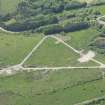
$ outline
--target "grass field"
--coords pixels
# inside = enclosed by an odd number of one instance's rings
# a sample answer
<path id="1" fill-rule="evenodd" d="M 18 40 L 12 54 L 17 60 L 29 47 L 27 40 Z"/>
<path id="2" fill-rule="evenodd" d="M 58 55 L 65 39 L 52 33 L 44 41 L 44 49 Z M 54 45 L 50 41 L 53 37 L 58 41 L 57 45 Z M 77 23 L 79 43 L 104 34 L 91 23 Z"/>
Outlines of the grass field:
<path id="1" fill-rule="evenodd" d="M 11 13 L 15 11 L 19 2 L 23 0 L 0 0 L 0 13 L 4 14 Z"/>
<path id="2" fill-rule="evenodd" d="M 41 40 L 42 36 L 43 35 L 36 34 L 31 37 L 26 36 L 28 35 L 18 34 L 14 35 L 16 34 L 9 34 L 1 32 L 0 33 L 0 66 L 5 66 L 17 64 L 21 62 L 23 58 L 27 55 L 34 46 Z"/>
<path id="3" fill-rule="evenodd" d="M 88 29 L 79 31 L 70 33 L 67 34 L 68 38 L 72 40 L 68 40 L 67 43 L 71 45 L 77 49 L 79 50 L 83 49 L 87 49 L 90 43 L 98 36 L 99 36 L 99 32 L 94 29 L 89 29 L 91 28 Z M 75 42 L 76 42 L 76 43 L 75 44 Z"/>
<path id="4" fill-rule="evenodd" d="M 27 73 L 27 72 L 20 73 L 13 76 L 3 77 L 0 78 L 0 105 L 42 105 L 63 105 L 67 104 L 72 105 L 75 103 L 81 102 L 86 100 L 101 96 L 105 94 L 105 80 L 102 80 L 101 78 L 101 74 L 100 70 L 92 69 L 78 69 L 76 70 L 64 70 L 53 72 L 50 71 L 50 72 L 45 73 L 44 71 L 40 72 L 41 71 Z"/>
<path id="5" fill-rule="evenodd" d="M 83 49 L 87 51 L 88 50 L 92 50 L 96 53 L 96 55 L 95 59 L 96 59 L 105 64 L 105 56 L 104 49 L 93 48 L 91 49 L 91 47 L 89 46 L 95 39 L 96 38 L 100 35 L 100 32 L 96 31 L 96 30 L 91 28 L 90 30 L 90 28 L 85 30 L 69 33 L 65 35 L 69 38 L 67 39 L 72 39 L 70 40 L 65 41 L 70 45 L 79 50 L 83 50 Z M 102 54 L 98 53 L 100 52 L 104 52 Z"/>
<path id="6" fill-rule="evenodd" d="M 71 49 L 70 49 L 66 46 L 61 43 L 60 43 L 56 40 L 49 37 L 50 38 L 45 39 L 45 40 L 42 44 L 32 55 L 25 63 L 24 65 L 26 66 L 41 67 L 49 67 L 64 66 L 94 66 L 99 65 L 91 61 L 86 63 L 81 63 L 77 60 L 80 58 L 80 55 L 76 53 Z"/>

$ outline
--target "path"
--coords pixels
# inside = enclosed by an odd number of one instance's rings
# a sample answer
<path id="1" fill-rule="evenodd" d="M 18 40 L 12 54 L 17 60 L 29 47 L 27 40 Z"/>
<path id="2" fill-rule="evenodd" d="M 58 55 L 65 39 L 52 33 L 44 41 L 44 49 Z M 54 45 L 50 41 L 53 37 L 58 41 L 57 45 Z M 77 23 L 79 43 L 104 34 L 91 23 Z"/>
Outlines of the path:
<path id="1" fill-rule="evenodd" d="M 21 69 L 26 70 L 36 70 L 34 71 L 39 70 L 57 70 L 70 69 L 96 69 L 105 68 L 105 67 L 95 66 L 89 66 L 81 67 L 83 66 L 77 67 L 73 66 L 75 67 L 71 66 L 67 66 L 69 67 L 47 67 L 39 68 L 41 67 L 37 68 L 39 67 L 33 68 L 24 68 L 24 67 Z"/>
<path id="2" fill-rule="evenodd" d="M 55 36 L 55 35 L 51 35 L 53 36 L 49 36 L 57 40 L 72 50 L 77 53 L 80 54 L 80 51 L 77 50 L 65 42 L 61 39 Z"/>
<path id="3" fill-rule="evenodd" d="M 89 105 L 89 103 L 91 103 L 94 101 L 95 102 L 102 99 L 105 99 L 105 96 L 101 96 L 101 97 L 94 98 L 89 100 L 84 101 L 80 103 L 74 104 L 75 105 Z M 91 105 L 92 105 L 93 104 L 91 104 Z"/>
<path id="4" fill-rule="evenodd" d="M 36 45 L 35 46 L 31 51 L 23 60 L 20 64 L 21 65 L 23 65 L 30 57 L 33 53 L 34 52 L 35 52 L 44 41 L 45 39 L 49 37 L 50 36 L 46 36 Z"/>

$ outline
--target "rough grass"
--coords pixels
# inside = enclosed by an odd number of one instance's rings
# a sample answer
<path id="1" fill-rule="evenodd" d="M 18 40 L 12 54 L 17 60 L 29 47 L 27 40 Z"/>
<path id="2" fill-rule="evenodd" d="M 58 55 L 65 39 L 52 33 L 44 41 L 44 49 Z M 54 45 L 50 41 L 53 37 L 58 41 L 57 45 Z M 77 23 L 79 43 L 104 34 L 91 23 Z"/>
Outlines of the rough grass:
<path id="1" fill-rule="evenodd" d="M 105 94 L 104 90 L 105 85 L 105 81 L 103 80 L 101 80 L 101 74 L 100 70 L 96 69 L 79 69 L 75 70 L 64 70 L 53 72 L 47 72 L 45 73 L 44 71 L 30 72 L 31 73 L 26 72 L 20 73 L 13 76 L 3 77 L 0 78 L 0 105 L 64 105 L 68 104 L 70 105 L 93 98 L 101 96 Z M 2 100 L 5 99 L 6 101 Z"/>
<path id="2" fill-rule="evenodd" d="M 39 34 L 34 35 L 34 33 L 32 37 L 29 37 L 26 35 L 21 34 L 23 33 L 19 34 L 9 34 L 1 32 L 0 33 L 0 64 L 1 66 L 5 66 L 17 64 L 21 62 L 23 58 L 27 55 L 36 44 L 41 40 L 42 36 L 43 35 L 37 35 Z"/>
<path id="3" fill-rule="evenodd" d="M 91 47 L 90 45 L 93 41 L 94 43 L 94 40 L 101 34 L 99 32 L 94 29 L 90 28 L 92 29 L 88 29 L 80 31 L 70 33 L 69 32 L 66 36 L 70 39 L 72 40 L 68 40 L 67 43 L 71 45 L 77 49 L 80 50 L 87 50 L 85 51 L 89 50 L 93 50 L 96 54 L 95 59 L 96 59 L 101 62 L 105 64 L 105 52 L 104 54 L 105 50 L 103 49 L 99 49 L 94 47 L 96 46 Z"/>
<path id="4" fill-rule="evenodd" d="M 94 39 L 98 36 L 99 36 L 99 32 L 94 29 L 90 28 L 88 29 L 79 31 L 70 33 L 67 34 L 68 38 L 72 39 L 67 42 L 67 43 L 71 45 L 77 49 L 79 50 L 83 49 L 87 49 L 87 48 Z"/>

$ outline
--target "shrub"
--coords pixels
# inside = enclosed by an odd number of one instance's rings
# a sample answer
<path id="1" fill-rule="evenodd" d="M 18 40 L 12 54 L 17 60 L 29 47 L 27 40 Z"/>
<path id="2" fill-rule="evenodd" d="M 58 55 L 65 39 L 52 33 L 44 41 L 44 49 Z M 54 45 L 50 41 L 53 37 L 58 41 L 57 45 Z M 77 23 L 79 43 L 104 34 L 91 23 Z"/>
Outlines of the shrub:
<path id="1" fill-rule="evenodd" d="M 89 27 L 88 23 L 82 22 L 78 23 L 76 23 L 68 24 L 64 26 L 64 32 L 72 32 L 78 30 L 85 29 Z"/>
<path id="2" fill-rule="evenodd" d="M 28 20 L 22 23 L 23 22 L 19 23 L 21 22 L 13 24 L 12 24 L 8 26 L 6 26 L 7 29 L 13 31 L 22 31 L 34 29 L 39 28 L 41 26 L 45 26 L 46 25 L 58 23 L 58 19 L 54 16 L 50 17 L 47 17 L 40 20 L 31 19 L 33 20 Z"/>
<path id="3" fill-rule="evenodd" d="M 57 24 L 53 24 L 55 25 L 44 26 L 46 27 L 39 27 L 41 28 L 37 29 L 37 32 L 42 32 L 47 35 L 50 34 L 54 34 L 59 33 L 63 31 L 63 27 Z"/>
<path id="4" fill-rule="evenodd" d="M 85 3 L 79 3 L 81 2 L 72 1 L 74 2 L 67 3 L 65 6 L 65 10 L 75 9 L 79 8 L 86 7 L 87 3 L 83 2 Z"/>

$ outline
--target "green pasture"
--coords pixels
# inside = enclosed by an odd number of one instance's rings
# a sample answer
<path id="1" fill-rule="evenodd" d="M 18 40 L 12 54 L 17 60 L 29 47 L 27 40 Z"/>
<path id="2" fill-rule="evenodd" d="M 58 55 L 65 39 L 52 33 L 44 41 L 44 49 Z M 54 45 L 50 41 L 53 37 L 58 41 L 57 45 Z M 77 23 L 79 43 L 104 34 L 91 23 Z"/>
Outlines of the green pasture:
<path id="1" fill-rule="evenodd" d="M 41 39 L 42 37 L 42 35 L 38 34 L 33 34 L 31 37 L 31 34 L 24 35 L 24 33 L 15 34 L 11 34 L 7 33 L 9 34 L 0 31 L 0 64 L 1 68 L 3 66 L 7 66 L 14 65 L 20 63 L 23 59 L 32 49 Z M 30 37 L 28 36 L 26 35 L 30 35 Z"/>
<path id="2" fill-rule="evenodd" d="M 43 71 L 31 72 L 24 72 L 11 76 L 4 77 L 0 77 L 0 105 L 63 105 L 67 104 L 72 105 L 76 103 L 84 101 L 90 99 L 102 96 L 105 94 L 105 80 L 102 79 L 101 74 L 101 70 L 97 69 L 71 69 L 69 70 L 62 70 L 53 72 L 51 71 L 47 72 Z"/>
<path id="3" fill-rule="evenodd" d="M 49 67 L 64 66 L 62 67 L 67 66 L 94 66 L 99 65 L 95 63 L 91 61 L 90 61 L 86 63 L 81 63 L 77 60 L 80 58 L 80 55 L 75 52 L 71 49 L 66 46 L 58 41 L 50 37 L 46 39 L 45 40 L 35 52 L 33 52 L 32 56 L 25 62 L 24 66 L 35 67 Z"/>
<path id="4" fill-rule="evenodd" d="M 79 31 L 73 32 L 69 32 L 71 33 L 66 34 L 70 40 L 69 40 L 66 42 L 75 48 L 79 50 L 85 49 L 89 48 L 88 47 L 94 39 L 98 36 L 99 36 L 100 33 L 94 29 L 93 28 L 89 28 L 89 29 Z"/>

